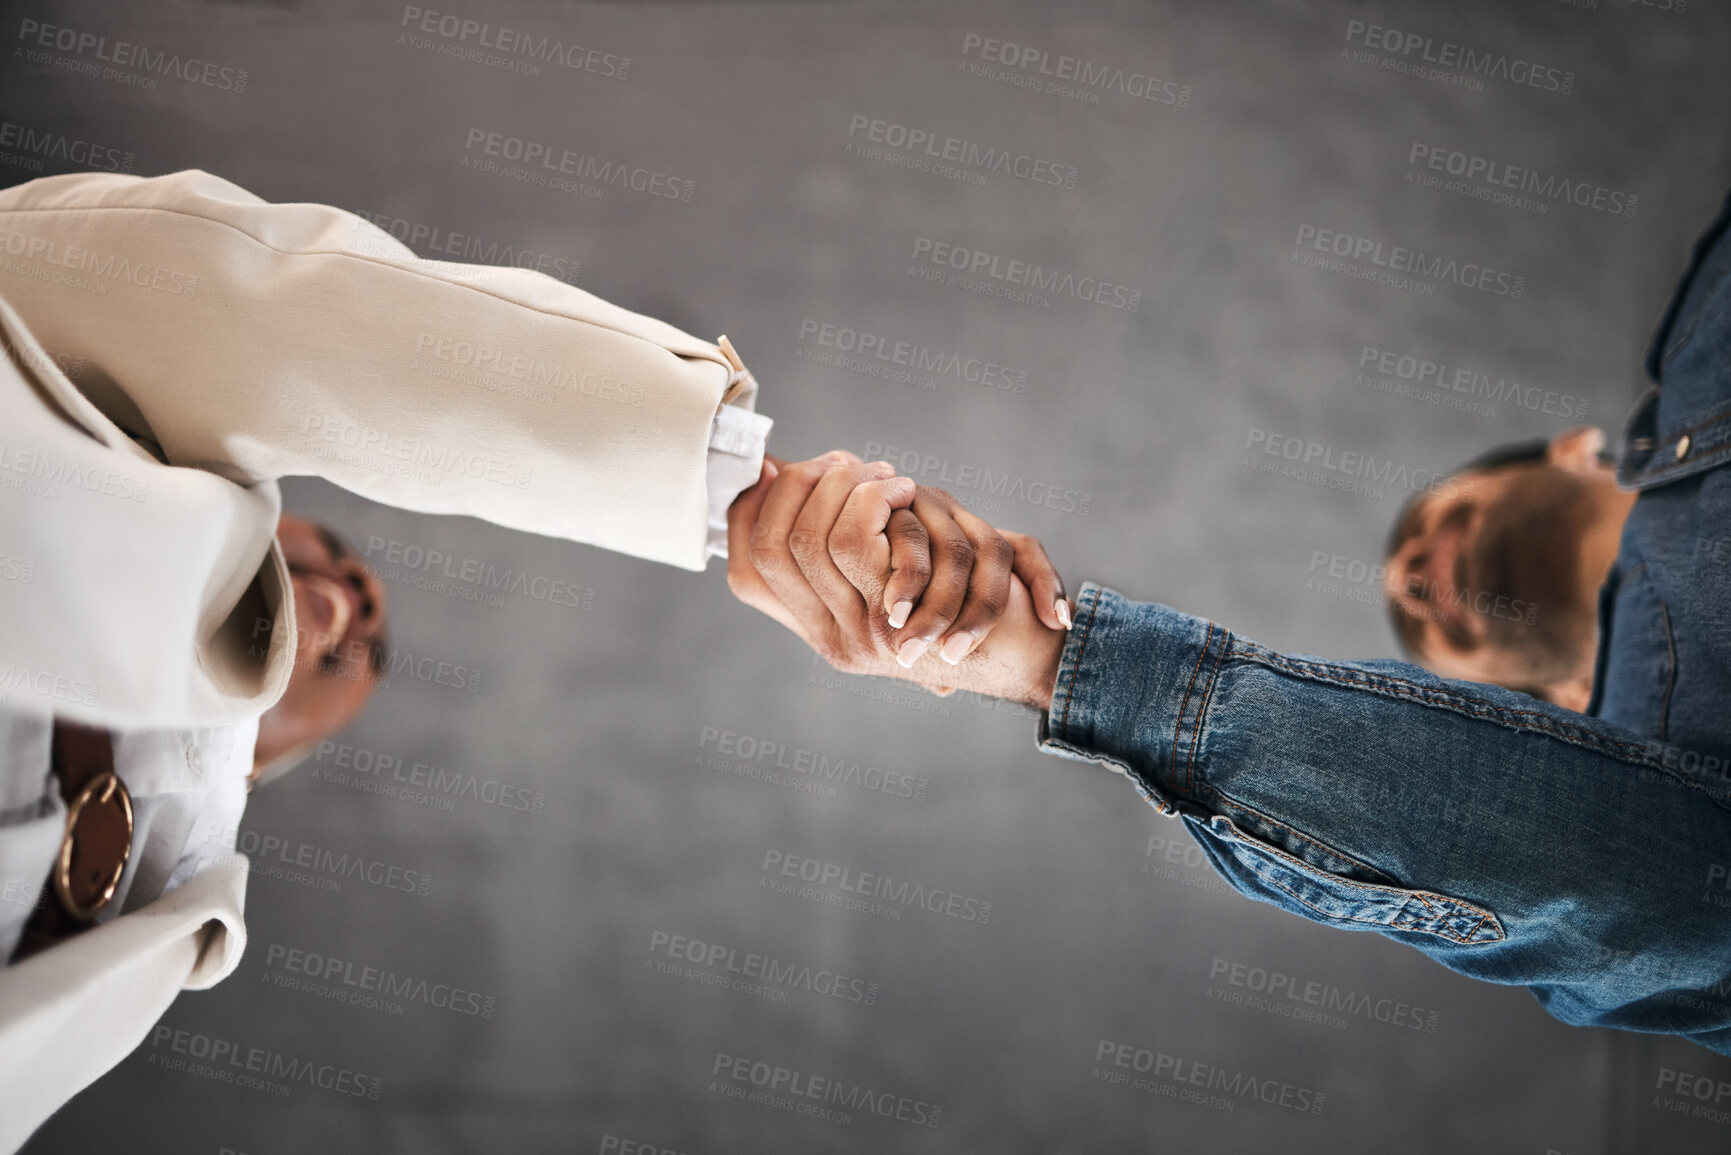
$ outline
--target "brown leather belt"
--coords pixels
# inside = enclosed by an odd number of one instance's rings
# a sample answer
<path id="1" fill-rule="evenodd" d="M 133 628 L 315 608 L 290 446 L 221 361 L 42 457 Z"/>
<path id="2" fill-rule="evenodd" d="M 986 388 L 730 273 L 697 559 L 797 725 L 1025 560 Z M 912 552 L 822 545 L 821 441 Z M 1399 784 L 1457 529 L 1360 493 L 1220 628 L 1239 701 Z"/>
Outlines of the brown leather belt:
<path id="1" fill-rule="evenodd" d="M 129 791 L 114 771 L 112 734 L 104 729 L 87 727 L 56 719 L 54 724 L 49 764 L 59 783 L 61 796 L 68 809 L 65 833 L 42 896 L 25 928 L 13 959 L 20 960 L 94 926 L 96 917 L 112 901 L 130 855 L 133 830 L 133 809 Z"/>

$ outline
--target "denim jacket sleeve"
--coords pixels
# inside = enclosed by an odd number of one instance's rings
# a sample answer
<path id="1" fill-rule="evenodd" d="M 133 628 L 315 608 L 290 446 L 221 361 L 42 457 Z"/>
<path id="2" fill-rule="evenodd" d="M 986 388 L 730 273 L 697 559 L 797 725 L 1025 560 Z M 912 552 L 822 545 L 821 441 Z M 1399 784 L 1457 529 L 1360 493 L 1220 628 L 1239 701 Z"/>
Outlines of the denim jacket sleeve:
<path id="1" fill-rule="evenodd" d="M 1164 814 L 1181 816 L 1219 873 L 1239 892 L 1329 926 L 1382 932 L 1476 978 L 1528 985 L 1552 1013 L 1566 1021 L 1683 1033 L 1716 1032 L 1715 1048 L 1731 1046 L 1731 1006 L 1697 1020 L 1665 992 L 1708 987 L 1731 974 L 1725 911 L 1703 900 L 1703 883 L 1731 860 L 1731 792 L 1724 770 L 1600 721 L 1494 686 L 1445 680 L 1398 661 L 1336 662 L 1277 653 L 1208 622 L 1159 605 L 1136 603 L 1091 583 L 1084 586 L 1040 739 L 1046 751 L 1101 763 L 1123 774 Z"/>

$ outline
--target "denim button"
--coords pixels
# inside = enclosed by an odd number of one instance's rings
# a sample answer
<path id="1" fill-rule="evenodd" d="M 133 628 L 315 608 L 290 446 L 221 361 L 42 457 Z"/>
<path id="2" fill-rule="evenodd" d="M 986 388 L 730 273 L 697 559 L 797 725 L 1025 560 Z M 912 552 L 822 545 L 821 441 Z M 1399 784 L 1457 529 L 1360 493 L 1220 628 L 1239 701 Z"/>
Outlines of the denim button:
<path id="1" fill-rule="evenodd" d="M 1678 461 L 1682 460 L 1687 456 L 1691 441 L 1689 435 L 1685 434 L 1678 440 L 1675 450 L 1675 454 Z"/>

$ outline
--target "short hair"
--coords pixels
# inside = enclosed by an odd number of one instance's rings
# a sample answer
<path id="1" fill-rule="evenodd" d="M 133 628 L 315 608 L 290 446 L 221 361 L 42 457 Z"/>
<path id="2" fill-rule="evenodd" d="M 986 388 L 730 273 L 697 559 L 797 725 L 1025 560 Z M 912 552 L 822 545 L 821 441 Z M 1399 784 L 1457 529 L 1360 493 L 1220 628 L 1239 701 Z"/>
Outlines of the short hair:
<path id="1" fill-rule="evenodd" d="M 1453 478 L 1469 472 L 1489 472 L 1517 465 L 1540 464 L 1547 459 L 1550 443 L 1547 439 L 1532 439 L 1504 444 L 1485 452 L 1454 469 L 1446 476 Z M 1419 490 L 1410 495 L 1397 515 L 1384 549 L 1384 562 L 1392 558 L 1417 531 L 1417 513 L 1428 490 Z M 1408 611 L 1400 601 L 1392 599 L 1387 602 L 1391 624 L 1403 651 L 1411 659 L 1423 658 L 1419 640 L 1422 636 L 1420 619 Z"/>

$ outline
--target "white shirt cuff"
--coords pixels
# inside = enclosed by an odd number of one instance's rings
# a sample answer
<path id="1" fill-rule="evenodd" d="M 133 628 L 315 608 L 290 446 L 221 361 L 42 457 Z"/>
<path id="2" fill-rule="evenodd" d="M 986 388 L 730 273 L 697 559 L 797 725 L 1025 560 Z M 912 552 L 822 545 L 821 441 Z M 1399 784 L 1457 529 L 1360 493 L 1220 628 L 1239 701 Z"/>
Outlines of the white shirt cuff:
<path id="1" fill-rule="evenodd" d="M 706 466 L 708 505 L 707 556 L 727 556 L 727 511 L 737 496 L 759 480 L 767 438 L 773 423 L 773 419 L 736 405 L 723 404 L 712 422 Z"/>

